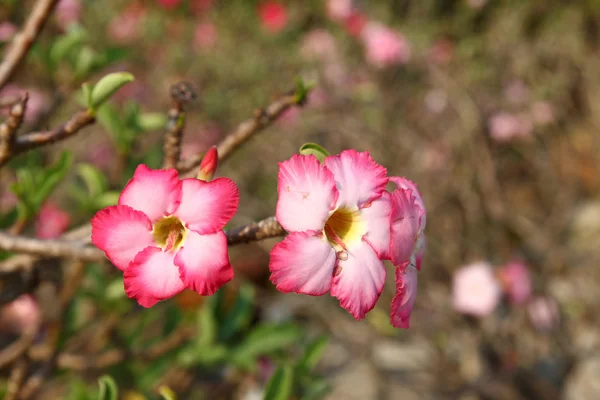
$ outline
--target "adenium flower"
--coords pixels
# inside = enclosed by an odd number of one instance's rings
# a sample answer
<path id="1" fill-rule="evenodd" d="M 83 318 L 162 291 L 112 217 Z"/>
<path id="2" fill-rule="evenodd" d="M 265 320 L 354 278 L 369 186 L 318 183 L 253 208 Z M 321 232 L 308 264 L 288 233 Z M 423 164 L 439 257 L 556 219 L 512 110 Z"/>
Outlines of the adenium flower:
<path id="1" fill-rule="evenodd" d="M 487 316 L 493 312 L 500 301 L 501 295 L 501 289 L 499 284 L 494 275 L 491 265 L 486 262 L 478 262 L 461 268 L 455 272 L 453 279 L 452 295 L 453 297 L 453 306 L 456 311 L 474 316 L 481 317 Z"/>
<path id="2" fill-rule="evenodd" d="M 361 31 L 361 38 L 365 46 L 367 62 L 378 68 L 382 68 L 393 65 L 405 64 L 411 58 L 411 49 L 410 44 L 406 38 L 399 33 L 380 23 L 374 22 L 368 22 Z"/>
<path id="3" fill-rule="evenodd" d="M 277 33 L 284 29 L 288 20 L 288 14 L 286 8 L 281 4 L 275 1 L 267 1 L 259 5 L 258 12 L 262 27 L 266 30 L 272 33 Z"/>
<path id="4" fill-rule="evenodd" d="M 35 222 L 35 227 L 36 237 L 43 239 L 49 239 L 56 238 L 66 231 L 70 224 L 71 220 L 69 214 L 52 202 L 45 202 L 42 206 Z"/>
<path id="5" fill-rule="evenodd" d="M 532 290 L 532 285 L 530 273 L 526 265 L 518 260 L 507 264 L 500 269 L 498 275 L 500 281 L 509 301 L 515 304 L 523 304 L 530 298 Z"/>
<path id="6" fill-rule="evenodd" d="M 390 195 L 384 190 L 387 183 L 386 169 L 376 163 L 366 151 L 361 153 L 348 149 L 339 155 L 325 158 L 323 166 L 313 155 L 295 155 L 290 159 L 280 164 L 278 187 L 279 198 L 276 213 L 277 219 L 290 234 L 273 248 L 270 261 L 271 279 L 279 291 L 300 293 L 317 296 L 329 292 L 340 301 L 341 306 L 347 310 L 358 320 L 362 319 L 374 306 L 383 288 L 387 273 L 381 260 L 387 258 L 389 251 L 389 217 L 391 208 Z"/>
<path id="7" fill-rule="evenodd" d="M 207 182 L 196 179 L 179 179 L 176 169 L 154 170 L 140 164 L 121 194 L 117 206 L 108 207 L 98 212 L 92 220 L 92 243 L 105 252 L 110 261 L 124 273 L 124 284 L 127 295 L 137 300 L 140 305 L 149 307 L 188 288 L 202 295 L 212 295 L 223 285 L 232 279 L 234 273 L 229 261 L 226 237 L 222 229 L 238 210 L 239 192 L 234 182 L 226 177 Z"/>

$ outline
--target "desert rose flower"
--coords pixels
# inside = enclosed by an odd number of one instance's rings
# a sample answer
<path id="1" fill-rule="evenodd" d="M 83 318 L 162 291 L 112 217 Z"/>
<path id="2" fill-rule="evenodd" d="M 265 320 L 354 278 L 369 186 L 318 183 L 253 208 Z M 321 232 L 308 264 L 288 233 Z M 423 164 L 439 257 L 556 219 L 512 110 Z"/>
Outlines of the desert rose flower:
<path id="1" fill-rule="evenodd" d="M 36 237 L 43 239 L 49 239 L 56 238 L 66 231 L 70 224 L 70 217 L 68 213 L 64 211 L 55 204 L 51 202 L 45 202 L 42 206 L 35 222 L 35 227 Z"/>
<path id="2" fill-rule="evenodd" d="M 453 279 L 453 306 L 456 311 L 474 316 L 481 317 L 487 316 L 493 312 L 499 302 L 501 295 L 501 289 L 499 284 L 495 278 L 491 265 L 486 262 L 478 262 L 461 268 L 455 272 Z"/>
<path id="3" fill-rule="evenodd" d="M 333 21 L 342 22 L 351 16 L 354 10 L 353 0 L 327 0 L 326 7 L 326 12 L 329 18 L 333 20 Z"/>
<path id="4" fill-rule="evenodd" d="M 383 288 L 386 272 L 382 260 L 388 257 L 390 238 L 389 220 L 391 211 L 390 196 L 384 189 L 388 181 L 386 169 L 375 162 L 368 153 L 348 150 L 338 155 L 325 157 L 324 166 L 312 155 L 294 155 L 291 159 L 279 164 L 277 219 L 290 234 L 272 249 L 270 262 L 271 280 L 279 291 L 300 293 L 317 296 L 329 292 L 340 301 L 341 306 L 347 310 L 358 320 L 362 319 L 374 306 Z"/>
<path id="5" fill-rule="evenodd" d="M 417 270 L 412 264 L 405 268 L 397 268 L 395 273 L 396 275 L 396 294 L 393 299 L 391 305 L 391 310 L 390 319 L 391 323 L 394 327 L 407 329 L 409 328 L 410 318 L 416 297 L 417 291 Z"/>
<path id="6" fill-rule="evenodd" d="M 503 288 L 507 296 L 509 301 L 515 304 L 523 304 L 530 298 L 532 289 L 531 277 L 528 270 L 527 266 L 521 262 L 511 262 L 500 268 L 498 275 Z"/>
<path id="7" fill-rule="evenodd" d="M 261 24 L 264 29 L 272 33 L 277 33 L 284 29 L 287 23 L 288 19 L 287 11 L 283 5 L 274 1 L 268 1 L 259 5 L 258 13 L 260 18 Z"/>
<path id="8" fill-rule="evenodd" d="M 362 29 L 361 38 L 365 46 L 367 62 L 378 68 L 382 68 L 393 65 L 405 64 L 411 58 L 411 50 L 410 45 L 404 36 L 382 24 L 375 22 L 370 22 Z"/>
<path id="9" fill-rule="evenodd" d="M 127 295 L 137 300 L 140 305 L 149 307 L 188 288 L 202 295 L 212 295 L 223 285 L 233 278 L 233 270 L 229 261 L 226 237 L 222 229 L 235 213 L 239 202 L 239 192 L 234 182 L 227 178 L 219 178 L 210 182 L 193 179 L 179 179 L 176 170 L 153 170 L 144 165 L 140 165 L 120 196 L 118 205 L 105 208 L 96 214 L 92 220 L 92 243 L 105 252 L 111 262 L 124 273 L 124 284 Z"/>

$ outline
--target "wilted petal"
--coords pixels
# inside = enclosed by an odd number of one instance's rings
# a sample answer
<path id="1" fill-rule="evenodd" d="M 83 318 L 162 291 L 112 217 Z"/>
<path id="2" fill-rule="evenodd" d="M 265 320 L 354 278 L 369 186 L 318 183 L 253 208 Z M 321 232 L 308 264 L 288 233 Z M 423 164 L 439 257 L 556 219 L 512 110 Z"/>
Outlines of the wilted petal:
<path id="1" fill-rule="evenodd" d="M 388 181 L 386 169 L 375 162 L 368 152 L 358 152 L 354 150 L 347 150 L 336 156 L 330 156 L 325 159 L 325 165 L 333 174 L 338 189 L 340 193 L 339 198 L 337 203 L 338 207 L 345 207 L 352 208 L 357 206 L 360 207 L 380 197 L 384 191 Z"/>
<path id="2" fill-rule="evenodd" d="M 125 205 L 137 210 L 144 212 L 148 217 L 153 222 L 166 215 L 172 214 L 177 208 L 181 200 L 181 186 L 177 171 L 173 169 L 165 170 L 154 170 L 150 169 L 145 165 L 141 164 L 137 168 L 132 179 L 128 182 L 120 196 L 119 201 L 119 205 Z"/>
<path id="3" fill-rule="evenodd" d="M 363 239 L 367 240 L 376 252 L 380 259 L 389 259 L 390 239 L 390 227 L 391 211 L 392 207 L 391 202 L 391 197 L 388 192 L 384 192 L 380 198 L 375 200 L 367 207 L 361 208 L 361 217 L 367 222 L 367 232 Z"/>
<path id="4" fill-rule="evenodd" d="M 186 179 L 182 180 L 182 191 L 181 204 L 174 214 L 181 219 L 188 228 L 201 234 L 217 232 L 222 229 L 225 225 L 235 214 L 237 210 L 239 202 L 239 192 L 237 187 L 231 179 L 227 178 L 219 178 L 212 181 L 207 182 L 196 179 Z"/>
<path id="5" fill-rule="evenodd" d="M 417 270 L 411 265 L 398 267 L 396 270 L 396 293 L 392 301 L 390 319 L 392 326 L 399 328 L 409 328 L 410 318 L 416 297 L 417 291 Z"/>
<path id="6" fill-rule="evenodd" d="M 275 245 L 271 253 L 270 258 L 271 282 L 276 285 L 277 289 L 283 292 L 289 292 L 302 293 L 310 295 L 322 295 L 330 290 L 336 258 L 336 254 L 334 250 L 320 233 L 311 231 L 305 232 L 294 232 L 289 235 L 281 242 Z"/>
<path id="7" fill-rule="evenodd" d="M 278 191 L 279 196 L 276 213 L 277 219 L 286 230 L 291 231 L 322 230 L 328 217 L 336 202 L 339 194 L 332 173 L 318 161 L 316 157 L 311 155 L 294 155 L 288 160 L 279 164 Z"/>
<path id="8" fill-rule="evenodd" d="M 154 244 L 151 232 L 152 228 L 151 222 L 143 212 L 135 210 L 127 206 L 110 206 L 98 212 L 91 221 L 92 231 L 91 240 L 94 245 L 105 252 L 110 261 L 119 269 L 125 270 L 134 259 L 136 255 L 147 247 Z"/>
<path id="9" fill-rule="evenodd" d="M 392 194 L 391 228 L 390 251 L 390 257 L 394 265 L 398 266 L 409 261 L 415 251 L 421 227 L 422 218 L 425 212 L 417 205 L 412 189 L 396 189 Z"/>
<path id="10" fill-rule="evenodd" d="M 160 248 L 154 247 L 148 247 L 136 256 L 134 260 L 124 272 L 124 284 L 127 295 L 131 298 L 135 298 L 141 306 L 148 308 L 154 305 L 159 301 L 164 300 L 182 291 L 186 287 L 181 279 L 179 269 L 175 266 L 173 261 L 174 255 L 172 252 L 163 252 Z"/>
<path id="11" fill-rule="evenodd" d="M 351 313 L 357 321 L 365 317 L 366 313 L 372 309 L 379 298 L 385 282 L 386 272 L 384 265 L 370 245 L 364 241 L 360 241 L 348 251 L 347 257 L 339 259 L 337 267 L 335 271 L 331 289 L 331 294 L 340 300 L 340 305 Z"/>
<path id="12" fill-rule="evenodd" d="M 179 268 L 181 279 L 188 288 L 202 295 L 206 296 L 214 294 L 218 289 L 233 278 L 234 272 L 229 261 L 227 245 L 227 239 L 223 231 L 219 231 L 211 234 L 201 235 L 193 231 L 189 231 L 182 247 L 175 257 L 174 262 Z"/>

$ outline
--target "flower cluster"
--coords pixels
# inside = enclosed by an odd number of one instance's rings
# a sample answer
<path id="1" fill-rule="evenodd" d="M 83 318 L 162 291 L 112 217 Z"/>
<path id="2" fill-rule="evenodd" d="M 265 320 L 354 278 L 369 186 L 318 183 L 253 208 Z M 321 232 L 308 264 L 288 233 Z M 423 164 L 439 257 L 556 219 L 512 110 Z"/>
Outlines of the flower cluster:
<path id="1" fill-rule="evenodd" d="M 425 208 L 416 186 L 404 178 L 388 177 L 386 169 L 375 162 L 368 152 L 348 150 L 338 155 L 325 157 L 323 165 L 314 155 L 296 155 L 280 164 L 278 187 L 279 196 L 276 213 L 277 220 L 290 234 L 272 249 L 270 262 L 271 280 L 280 291 L 300 293 L 317 296 L 329 292 L 358 320 L 362 319 L 375 305 L 383 289 L 386 277 L 386 271 L 383 260 L 391 260 L 396 267 L 395 279 L 397 291 L 391 306 L 391 324 L 397 327 L 408 327 L 417 287 L 417 271 L 420 267 L 424 246 Z M 397 188 L 390 193 L 385 189 L 390 180 Z"/>

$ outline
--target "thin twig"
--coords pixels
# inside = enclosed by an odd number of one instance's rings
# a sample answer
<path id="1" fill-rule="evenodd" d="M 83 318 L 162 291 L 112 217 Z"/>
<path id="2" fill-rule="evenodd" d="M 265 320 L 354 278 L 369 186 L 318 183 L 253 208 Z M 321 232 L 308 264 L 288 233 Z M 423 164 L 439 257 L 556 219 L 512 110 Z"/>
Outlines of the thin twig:
<path id="1" fill-rule="evenodd" d="M 283 96 L 265 108 L 256 110 L 252 118 L 241 123 L 234 132 L 225 137 L 217 147 L 219 160 L 221 163 L 226 159 L 239 147 L 254 135 L 270 125 L 281 116 L 281 114 L 291 107 L 298 105 L 298 97 L 294 93 Z M 186 174 L 201 164 L 203 154 L 199 154 L 189 159 L 180 161 L 177 168 L 181 174 Z"/>
<path id="2" fill-rule="evenodd" d="M 185 82 L 180 82 L 170 87 L 170 93 L 172 101 L 172 105 L 168 113 L 168 124 L 164 139 L 164 157 L 163 168 L 175 168 L 180 160 L 181 144 L 185 122 L 185 116 L 184 105 L 195 100 L 196 95 L 191 85 Z"/>
<path id="3" fill-rule="evenodd" d="M 286 232 L 273 216 L 257 222 L 230 229 L 227 232 L 228 245 L 235 245 L 243 243 L 247 243 L 277 237 L 284 236 Z"/>
<path id="4" fill-rule="evenodd" d="M 8 118 L 0 126 L 0 165 L 6 160 L 8 160 L 11 156 L 15 142 L 16 137 L 16 133 L 23 121 L 27 106 L 28 98 L 28 94 L 26 94 L 14 103 L 9 112 Z"/>
<path id="5" fill-rule="evenodd" d="M 7 51 L 3 60 L 0 66 L 0 89 L 4 87 L 27 54 L 29 50 L 37 38 L 58 0 L 38 0 L 27 20 L 22 31 L 15 35 L 10 47 Z"/>

